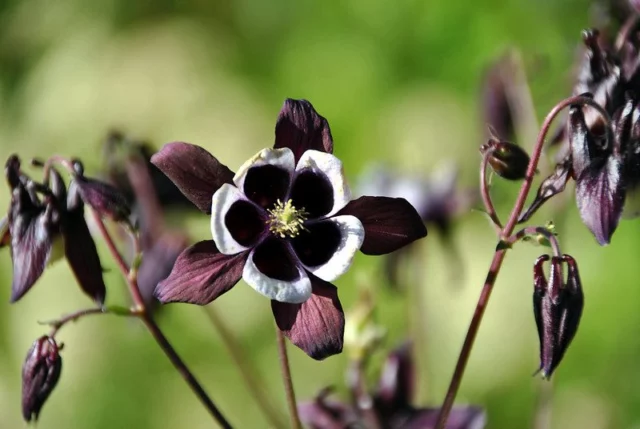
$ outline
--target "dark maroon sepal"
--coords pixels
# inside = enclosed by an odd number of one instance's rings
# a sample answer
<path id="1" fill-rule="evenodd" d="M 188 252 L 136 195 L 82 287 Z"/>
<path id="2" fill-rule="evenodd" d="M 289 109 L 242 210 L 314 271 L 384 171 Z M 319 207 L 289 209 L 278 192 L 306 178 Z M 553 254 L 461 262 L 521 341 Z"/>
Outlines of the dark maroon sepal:
<path id="1" fill-rule="evenodd" d="M 275 141 L 274 148 L 288 148 L 292 150 L 294 154 L 296 163 L 305 151 L 310 150 L 315 150 L 328 153 L 333 153 L 333 142 L 329 125 L 326 119 L 318 114 L 309 101 L 305 100 L 286 99 L 277 119 L 275 131 Z"/>
<path id="2" fill-rule="evenodd" d="M 106 293 L 106 288 L 103 277 L 103 271 L 98 252 L 94 241 L 84 217 L 84 211 L 82 205 L 74 209 L 67 212 L 63 223 L 62 230 L 64 241 L 65 255 L 81 289 L 100 305 L 104 304 Z"/>
<path id="3" fill-rule="evenodd" d="M 155 154 L 151 158 L 151 162 L 167 176 L 171 179 L 184 195 L 204 213 L 211 214 L 212 195 L 225 183 L 232 183 L 234 173 L 227 167 L 221 163 L 207 151 L 201 147 L 187 143 L 179 142 L 167 143 Z"/>
<path id="4" fill-rule="evenodd" d="M 161 303 L 183 302 L 202 305 L 208 304 L 229 290 L 240 280 L 246 260 L 248 256 L 248 251 L 233 255 L 226 255 L 219 252 L 212 240 L 207 240 L 199 242 L 183 251 L 177 259 L 169 276 L 157 285 L 154 294 Z"/>
<path id="5" fill-rule="evenodd" d="M 564 191 L 567 183 L 571 176 L 572 171 L 571 168 L 572 162 L 570 152 L 564 159 L 556 165 L 553 173 L 542 181 L 534 200 L 531 204 L 519 217 L 518 222 L 521 223 L 528 221 L 545 202 L 554 196 Z"/>
<path id="6" fill-rule="evenodd" d="M 51 256 L 54 241 L 58 235 L 59 231 L 58 214 L 52 203 L 48 197 L 49 202 L 44 206 L 37 206 L 30 203 L 26 205 L 12 202 L 10 217 L 11 252 L 13 267 L 11 302 L 15 302 L 27 293 L 43 273 Z M 14 197 L 22 192 L 18 187 L 14 192 Z"/>
<path id="7" fill-rule="evenodd" d="M 584 223 L 594 235 L 600 245 L 605 245 L 609 243 L 622 215 L 625 198 L 625 188 L 622 180 L 622 164 L 615 156 L 610 158 L 593 163 L 583 171 L 582 175 L 576 179 L 576 200 L 580 215 Z"/>
<path id="8" fill-rule="evenodd" d="M 131 214 L 131 209 L 125 195 L 113 186 L 101 181 L 85 177 L 81 175 L 76 175 L 69 186 L 69 194 L 77 193 L 83 202 L 102 217 L 106 217 L 118 222 L 128 221 Z"/>
<path id="9" fill-rule="evenodd" d="M 59 354 L 60 349 L 53 338 L 44 336 L 34 342 L 27 354 L 22 370 L 22 408 L 23 416 L 26 422 L 37 421 L 42 407 L 55 387 L 60 377 L 62 365 L 62 360 Z"/>
<path id="10" fill-rule="evenodd" d="M 365 231 L 364 241 L 360 250 L 364 253 L 370 255 L 378 255 L 390 253 L 427 235 L 427 230 L 420 216 L 412 205 L 403 198 L 396 198 L 364 196 L 350 202 L 337 215 L 351 215 L 357 217 L 363 224 Z"/>
<path id="11" fill-rule="evenodd" d="M 301 349 L 309 356 L 317 360 L 321 360 L 341 352 L 343 347 L 344 326 L 345 320 L 341 304 L 338 298 L 337 288 L 333 285 L 310 274 L 309 274 L 312 284 L 312 296 L 302 304 L 293 304 L 277 302 L 272 300 L 272 311 L 278 327 L 291 341 L 295 345 Z"/>

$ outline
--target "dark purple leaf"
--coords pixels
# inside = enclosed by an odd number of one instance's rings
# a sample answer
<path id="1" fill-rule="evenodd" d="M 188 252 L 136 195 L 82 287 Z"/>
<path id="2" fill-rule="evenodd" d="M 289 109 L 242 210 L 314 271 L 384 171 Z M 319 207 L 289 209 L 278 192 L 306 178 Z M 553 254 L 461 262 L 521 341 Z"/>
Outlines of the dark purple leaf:
<path id="1" fill-rule="evenodd" d="M 208 240 L 199 242 L 188 248 L 178 257 L 174 266 L 168 277 L 157 285 L 155 292 L 156 297 L 161 303 L 184 302 L 201 305 L 205 305 L 211 302 L 232 288 L 241 278 L 248 251 L 233 255 L 225 255 L 219 252 L 212 240 Z"/>
<path id="2" fill-rule="evenodd" d="M 360 250 L 364 253 L 370 255 L 379 255 L 389 253 L 409 244 L 418 239 L 427 236 L 427 231 L 422 220 L 412 205 L 402 198 L 374 197 L 364 196 L 350 202 L 337 215 L 353 215 L 361 221 L 365 230 L 365 236 L 363 244 Z"/>
<path id="3" fill-rule="evenodd" d="M 203 212 L 211 214 L 211 200 L 214 193 L 225 183 L 231 183 L 234 175 L 232 171 L 220 162 L 204 149 L 195 145 L 179 142 L 165 144 L 162 149 L 151 157 L 151 162 L 170 178 L 183 194 Z"/>
<path id="4" fill-rule="evenodd" d="M 316 277 L 309 273 L 309 277 L 312 283 L 312 296 L 302 304 L 291 304 L 272 301 L 272 311 L 279 329 L 290 339 L 293 344 L 300 348 L 312 358 L 320 360 L 341 352 L 343 347 L 344 325 L 344 315 L 335 286 Z"/>
<path id="5" fill-rule="evenodd" d="M 59 354 L 59 348 L 53 338 L 43 336 L 34 342 L 27 354 L 22 371 L 22 408 L 24 420 L 28 422 L 37 421 L 42 407 L 59 380 L 62 366 L 62 360 Z"/>
<path id="6" fill-rule="evenodd" d="M 622 169 L 620 161 L 613 156 L 605 160 L 594 162 L 586 168 L 576 181 L 576 200 L 582 220 L 594 235 L 601 246 L 609 243 L 621 217 L 625 198 L 624 184 L 621 179 Z"/>
<path id="7" fill-rule="evenodd" d="M 329 153 L 333 153 L 333 142 L 329 126 L 327 120 L 316 112 L 311 103 L 306 100 L 300 100 L 286 99 L 277 119 L 275 134 L 275 141 L 274 148 L 280 148 L 287 147 L 293 151 L 296 163 L 305 151 L 310 150 L 315 150 Z"/>

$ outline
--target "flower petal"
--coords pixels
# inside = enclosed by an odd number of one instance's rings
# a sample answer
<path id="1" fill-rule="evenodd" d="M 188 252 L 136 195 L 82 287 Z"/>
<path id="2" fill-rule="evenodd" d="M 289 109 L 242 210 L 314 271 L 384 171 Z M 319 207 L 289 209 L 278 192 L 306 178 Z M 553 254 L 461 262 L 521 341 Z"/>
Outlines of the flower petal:
<path id="1" fill-rule="evenodd" d="M 235 186 L 228 184 L 223 184 L 213 196 L 212 200 L 211 221 L 211 229 L 213 240 L 221 253 L 229 255 L 238 253 L 249 249 L 258 240 L 266 225 L 260 210 L 252 203 L 247 201 L 245 195 Z"/>
<path id="2" fill-rule="evenodd" d="M 321 360 L 325 358 L 341 352 L 343 347 L 344 325 L 344 314 L 338 296 L 336 287 L 310 274 L 313 293 L 309 299 L 301 304 L 290 304 L 272 301 L 272 309 L 277 325 L 290 340 L 295 345 L 300 348 L 311 357 L 317 360 Z"/>
<path id="3" fill-rule="evenodd" d="M 80 206 L 78 209 L 68 212 L 63 224 L 63 231 L 65 255 L 81 289 L 101 306 L 105 303 L 106 288 L 103 277 L 103 271 L 95 243 L 85 220 L 83 206 Z"/>
<path id="4" fill-rule="evenodd" d="M 275 141 L 274 148 L 279 148 L 286 147 L 292 150 L 294 154 L 296 162 L 300 159 L 303 153 L 308 150 L 315 150 L 329 153 L 333 153 L 333 143 L 328 121 L 317 113 L 309 101 L 305 100 L 300 100 L 286 99 L 277 119 L 275 134 Z"/>
<path id="5" fill-rule="evenodd" d="M 278 200 L 284 201 L 290 186 L 291 178 L 293 174 L 295 167 L 293 152 L 289 148 L 275 149 L 268 148 L 262 150 L 242 165 L 234 177 L 233 180 L 236 185 L 249 199 L 265 209 L 271 207 Z"/>
<path id="6" fill-rule="evenodd" d="M 198 146 L 181 142 L 175 142 L 164 145 L 162 149 L 151 157 L 151 162 L 173 181 L 183 194 L 202 211 L 208 214 L 211 208 L 211 197 L 223 184 L 232 182 L 234 173 L 204 149 Z"/>
<path id="7" fill-rule="evenodd" d="M 313 150 L 309 150 L 303 154 L 296 166 L 296 175 L 293 182 L 290 196 L 295 207 L 304 208 L 312 219 L 324 216 L 331 216 L 347 205 L 351 198 L 351 193 L 345 179 L 341 160 L 330 154 Z"/>
<path id="8" fill-rule="evenodd" d="M 163 303 L 178 302 L 184 302 L 202 305 L 208 304 L 232 288 L 242 277 L 242 270 L 249 252 L 232 255 L 225 255 L 219 252 L 212 240 L 198 242 L 185 250 L 178 258 L 171 272 L 167 278 L 158 284 L 155 290 L 155 297 Z"/>
<path id="9" fill-rule="evenodd" d="M 624 184 L 621 179 L 621 163 L 613 156 L 607 159 L 595 161 L 583 170 L 582 174 L 576 179 L 576 201 L 582 220 L 594 235 L 601 246 L 609 243 L 621 217 L 625 198 Z"/>
<path id="10" fill-rule="evenodd" d="M 244 268 L 243 275 L 245 282 L 258 292 L 271 299 L 276 301 L 290 303 L 303 303 L 311 297 L 311 285 L 308 275 L 300 266 L 287 243 L 282 240 L 274 238 L 268 238 L 257 246 L 251 253 Z"/>
<path id="11" fill-rule="evenodd" d="M 324 388 L 316 397 L 313 401 L 303 402 L 299 403 L 298 410 L 302 423 L 308 424 L 310 428 L 317 429 L 336 429 L 357 427 L 359 420 L 357 413 L 351 406 L 328 397 L 332 392 L 332 388 Z"/>
<path id="12" fill-rule="evenodd" d="M 415 208 L 403 198 L 373 197 L 365 196 L 351 202 L 337 214 L 342 215 L 351 215 L 356 217 L 362 222 L 365 232 L 364 241 L 360 250 L 364 253 L 370 255 L 378 255 L 392 252 L 414 241 L 427 235 L 427 230 Z"/>
<path id="13" fill-rule="evenodd" d="M 291 241 L 295 252 L 307 270 L 325 281 L 333 281 L 348 270 L 358 249 L 362 246 L 365 236 L 364 228 L 360 220 L 353 216 L 339 216 L 307 225 L 305 230 Z"/>

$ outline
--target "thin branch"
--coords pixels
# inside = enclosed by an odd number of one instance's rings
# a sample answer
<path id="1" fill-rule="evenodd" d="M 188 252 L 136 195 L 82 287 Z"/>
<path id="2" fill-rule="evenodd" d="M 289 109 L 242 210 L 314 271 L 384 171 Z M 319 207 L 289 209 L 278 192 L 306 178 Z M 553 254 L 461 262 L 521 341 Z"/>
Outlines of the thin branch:
<path id="1" fill-rule="evenodd" d="M 301 423 L 299 418 L 295 393 L 292 381 L 290 368 L 284 335 L 277 325 L 275 325 L 277 339 L 277 343 L 281 369 L 285 392 L 290 415 L 291 429 L 302 429 Z"/>

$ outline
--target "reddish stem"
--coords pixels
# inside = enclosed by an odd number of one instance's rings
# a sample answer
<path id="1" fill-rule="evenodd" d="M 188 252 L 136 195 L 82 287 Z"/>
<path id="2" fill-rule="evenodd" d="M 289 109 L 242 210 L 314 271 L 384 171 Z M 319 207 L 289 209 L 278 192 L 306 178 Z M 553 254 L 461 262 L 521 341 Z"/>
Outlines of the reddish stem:
<path id="1" fill-rule="evenodd" d="M 435 429 L 444 429 L 461 383 L 470 354 L 472 349 L 492 291 L 506 253 L 506 249 L 498 249 L 494 254 L 479 298 L 450 382 L 448 390 L 442 405 Z M 604 109 L 589 97 L 585 96 L 575 96 L 566 99 L 557 104 L 545 118 L 538 136 L 527 170 L 525 179 L 522 185 L 516 201 L 509 218 L 500 235 L 503 241 L 507 241 L 511 235 L 528 196 L 544 144 L 545 138 L 554 119 L 560 111 L 571 105 L 587 105 L 597 110 L 605 118 L 607 126 L 607 133 L 611 133 L 609 116 Z"/>
<path id="2" fill-rule="evenodd" d="M 288 408 L 289 408 L 291 428 L 294 429 L 302 429 L 297 408 L 297 404 L 292 379 L 284 335 L 277 325 L 275 327 L 276 331 L 278 351 L 280 359 L 281 369 L 284 385 Z"/>

